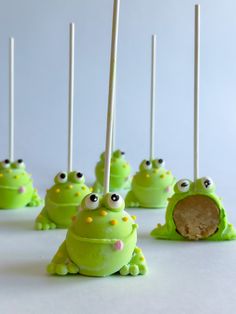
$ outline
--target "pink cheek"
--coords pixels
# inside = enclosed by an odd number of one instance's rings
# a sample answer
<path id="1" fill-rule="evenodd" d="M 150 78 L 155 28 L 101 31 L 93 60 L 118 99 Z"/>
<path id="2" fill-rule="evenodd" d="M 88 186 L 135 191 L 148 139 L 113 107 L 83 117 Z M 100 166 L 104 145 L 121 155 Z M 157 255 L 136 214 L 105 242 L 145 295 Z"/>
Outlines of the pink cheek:
<path id="1" fill-rule="evenodd" d="M 169 193 L 171 189 L 170 189 L 169 185 L 166 189 L 166 192 Z"/>
<path id="2" fill-rule="evenodd" d="M 124 246 L 124 243 L 120 240 L 119 240 L 115 242 L 114 247 L 115 250 L 119 251 L 123 250 Z"/>
<path id="3" fill-rule="evenodd" d="M 26 188 L 23 186 L 21 186 L 18 190 L 19 193 L 22 194 L 26 192 Z"/>

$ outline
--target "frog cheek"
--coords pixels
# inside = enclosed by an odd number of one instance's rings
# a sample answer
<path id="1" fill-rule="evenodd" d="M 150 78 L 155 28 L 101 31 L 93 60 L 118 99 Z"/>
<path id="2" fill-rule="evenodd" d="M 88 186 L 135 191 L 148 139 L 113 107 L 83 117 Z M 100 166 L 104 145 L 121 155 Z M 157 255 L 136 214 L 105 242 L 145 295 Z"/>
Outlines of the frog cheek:
<path id="1" fill-rule="evenodd" d="M 24 194 L 26 192 L 26 188 L 24 186 L 20 186 L 18 190 L 19 194 Z"/>
<path id="2" fill-rule="evenodd" d="M 124 245 L 123 241 L 119 240 L 117 240 L 114 244 L 114 249 L 117 251 L 122 251 L 124 247 Z"/>

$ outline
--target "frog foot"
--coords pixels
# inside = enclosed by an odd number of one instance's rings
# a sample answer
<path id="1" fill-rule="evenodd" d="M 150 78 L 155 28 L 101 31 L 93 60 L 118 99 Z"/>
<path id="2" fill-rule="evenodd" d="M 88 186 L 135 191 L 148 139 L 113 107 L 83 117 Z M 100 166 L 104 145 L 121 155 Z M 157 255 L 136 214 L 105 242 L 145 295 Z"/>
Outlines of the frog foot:
<path id="1" fill-rule="evenodd" d="M 52 275 L 57 275 L 64 276 L 68 274 L 75 274 L 79 273 L 79 269 L 78 266 L 69 260 L 67 262 L 63 263 L 57 263 L 51 262 L 47 267 L 47 272 Z"/>
<path id="2" fill-rule="evenodd" d="M 140 248 L 136 247 L 133 253 L 133 255 L 130 262 L 126 265 L 123 266 L 119 271 L 122 276 L 132 275 L 133 276 L 142 275 L 146 274 L 148 270 L 147 265 L 145 261 L 145 258 Z"/>
<path id="3" fill-rule="evenodd" d="M 35 229 L 38 230 L 47 230 L 54 229 L 56 228 L 56 224 L 41 214 L 36 218 L 35 225 Z"/>
<path id="4" fill-rule="evenodd" d="M 36 189 L 34 189 L 34 190 L 31 201 L 26 205 L 29 207 L 36 207 L 41 205 L 42 203 L 42 201 Z"/>

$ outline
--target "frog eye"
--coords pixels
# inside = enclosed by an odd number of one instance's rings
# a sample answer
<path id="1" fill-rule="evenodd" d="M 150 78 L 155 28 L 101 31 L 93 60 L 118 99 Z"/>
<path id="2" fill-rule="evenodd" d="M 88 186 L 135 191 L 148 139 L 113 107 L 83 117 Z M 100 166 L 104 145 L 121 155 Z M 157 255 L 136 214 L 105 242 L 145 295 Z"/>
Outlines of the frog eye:
<path id="1" fill-rule="evenodd" d="M 122 208 L 120 207 L 124 204 L 124 200 L 123 199 L 119 194 L 115 193 L 109 193 L 107 197 L 107 201 L 108 205 L 111 209 L 118 210 L 116 209 Z"/>
<path id="2" fill-rule="evenodd" d="M 68 182 L 67 181 L 67 173 L 65 172 L 62 172 L 58 173 L 58 174 L 56 178 L 57 182 L 62 183 Z"/>
<path id="3" fill-rule="evenodd" d="M 86 208 L 90 210 L 94 210 L 98 208 L 99 206 L 99 198 L 97 194 L 93 193 L 89 195 L 88 195 L 85 200 L 85 204 Z"/>
<path id="4" fill-rule="evenodd" d="M 177 187 L 179 191 L 185 193 L 183 192 L 188 192 L 190 188 L 190 184 L 191 184 L 189 180 L 185 179 L 183 179 L 177 182 Z"/>
<path id="5" fill-rule="evenodd" d="M 84 178 L 84 175 L 80 172 L 75 172 L 74 174 L 74 178 L 76 182 L 83 182 Z"/>
<path id="6" fill-rule="evenodd" d="M 1 162 L 2 167 L 5 168 L 9 168 L 10 166 L 10 160 L 9 159 L 5 159 L 5 160 Z"/>
<path id="7" fill-rule="evenodd" d="M 23 159 L 18 159 L 15 163 L 16 167 L 19 168 L 25 168 L 25 165 Z"/>
<path id="8" fill-rule="evenodd" d="M 204 186 L 204 189 L 208 191 L 212 190 L 213 186 L 214 188 L 214 184 L 213 180 L 209 177 L 203 177 L 202 179 L 201 177 L 201 181 L 203 188 Z"/>
<path id="9" fill-rule="evenodd" d="M 152 168 L 152 165 L 150 161 L 149 160 L 145 160 L 143 163 L 143 169 L 148 170 Z"/>
<path id="10" fill-rule="evenodd" d="M 165 161 L 162 159 L 158 159 L 154 160 L 154 166 L 157 168 L 164 167 L 165 165 Z"/>

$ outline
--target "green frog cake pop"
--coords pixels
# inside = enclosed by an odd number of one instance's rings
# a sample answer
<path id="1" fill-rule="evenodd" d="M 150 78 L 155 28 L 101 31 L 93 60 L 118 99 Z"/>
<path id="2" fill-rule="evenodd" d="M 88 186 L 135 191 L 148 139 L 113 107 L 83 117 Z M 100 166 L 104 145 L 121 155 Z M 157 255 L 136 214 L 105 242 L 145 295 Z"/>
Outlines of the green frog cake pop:
<path id="1" fill-rule="evenodd" d="M 221 200 L 217 195 L 215 191 L 215 185 L 213 181 L 210 177 L 205 177 L 199 178 L 198 172 L 199 158 L 199 117 L 199 57 L 200 47 L 199 43 L 200 29 L 200 8 L 197 4 L 195 7 L 195 51 L 194 84 L 194 181 L 186 179 L 179 180 L 175 185 L 173 195 L 169 200 L 166 212 L 166 223 L 163 225 L 158 224 L 156 228 L 151 233 L 152 236 L 159 239 L 180 240 L 207 240 L 216 241 L 236 239 L 236 231 L 232 225 L 228 223 L 226 212 Z"/>
<path id="2" fill-rule="evenodd" d="M 35 206 L 39 206 L 41 204 L 41 200 L 36 190 L 33 186 L 33 181 L 30 174 L 26 171 L 24 160 L 20 159 L 14 160 L 14 38 L 10 38 L 10 47 L 9 54 L 10 58 L 9 69 L 10 69 L 9 92 L 10 97 L 9 102 L 9 158 L 4 160 L 0 162 L 0 209 L 8 209 L 21 208 L 27 206 L 31 207 Z"/>
<path id="3" fill-rule="evenodd" d="M 172 195 L 173 191 L 173 186 L 175 182 L 175 179 L 170 171 L 165 169 L 165 161 L 161 158 L 155 158 L 154 149 L 154 124 L 155 102 L 155 88 L 156 76 L 155 72 L 156 64 L 156 35 L 152 35 L 152 64 L 151 87 L 151 99 L 150 132 L 150 156 L 149 160 L 143 160 L 139 166 L 139 170 L 133 177 L 131 185 L 131 190 L 127 194 L 125 201 L 127 207 L 161 208 L 165 207 L 167 203 L 168 198 Z"/>
<path id="4" fill-rule="evenodd" d="M 73 22 L 70 26 L 70 50 L 69 83 L 69 108 L 68 151 L 68 172 L 62 171 L 57 174 L 54 179 L 54 185 L 49 189 L 47 191 L 45 199 L 45 205 L 41 212 L 36 219 L 35 224 L 35 228 L 38 230 L 45 230 L 59 228 L 68 228 L 77 211 L 78 206 L 86 195 L 90 193 L 90 189 L 85 184 L 85 179 L 83 174 L 78 171 L 72 171 L 73 138 L 73 118 L 74 86 L 74 25 Z"/>
<path id="5" fill-rule="evenodd" d="M 99 196 L 98 194 L 92 193 L 86 196 L 79 207 L 77 216 L 68 230 L 65 240 L 48 266 L 47 271 L 51 274 L 63 276 L 69 274 L 79 274 L 89 276 L 103 277 L 118 273 L 124 276 L 129 275 L 135 276 L 147 273 L 147 266 L 141 249 L 136 247 L 137 237 L 137 225 L 131 216 L 124 210 L 125 206 L 124 200 L 118 193 L 109 191 L 111 151 L 112 123 L 114 103 L 114 85 L 116 65 L 116 57 L 118 30 L 119 8 L 119 0 L 114 0 L 113 24 L 111 54 L 108 109 L 105 160 L 104 194 Z"/>

